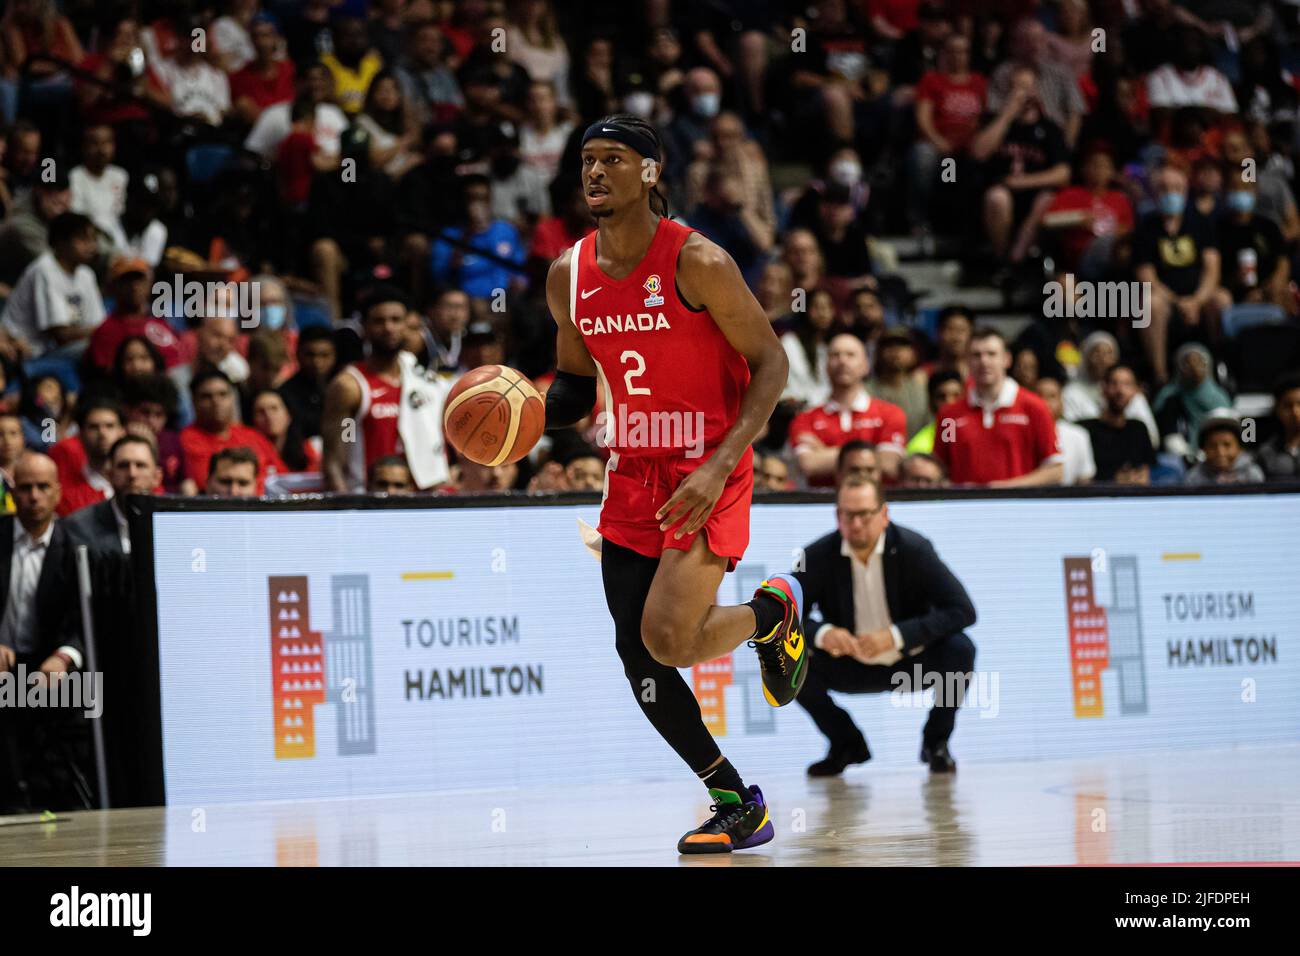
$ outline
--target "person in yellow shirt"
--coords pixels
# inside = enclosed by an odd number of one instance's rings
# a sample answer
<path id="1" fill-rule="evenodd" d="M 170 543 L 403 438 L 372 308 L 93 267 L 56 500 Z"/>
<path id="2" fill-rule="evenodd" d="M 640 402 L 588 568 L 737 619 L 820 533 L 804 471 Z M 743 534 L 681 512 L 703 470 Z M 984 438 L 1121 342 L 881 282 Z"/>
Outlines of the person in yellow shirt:
<path id="1" fill-rule="evenodd" d="M 24 438 L 21 418 L 14 412 L 0 412 L 0 513 L 12 514 L 16 511 L 12 492 L 13 486 L 13 470 L 25 450 Z"/>
<path id="2" fill-rule="evenodd" d="M 337 102 L 346 114 L 353 117 L 362 111 L 370 84 L 385 64 L 379 53 L 371 48 L 366 22 L 359 17 L 345 16 L 337 19 L 332 29 L 333 52 L 322 55 L 320 61 L 334 77 Z"/>
<path id="3" fill-rule="evenodd" d="M 929 407 L 931 417 L 929 422 L 924 426 L 907 442 L 906 449 L 909 454 L 923 453 L 928 454 L 932 453 L 936 439 L 936 418 L 939 410 L 942 406 L 960 398 L 964 387 L 960 376 L 955 372 L 944 371 L 932 373 L 927 384 Z"/>

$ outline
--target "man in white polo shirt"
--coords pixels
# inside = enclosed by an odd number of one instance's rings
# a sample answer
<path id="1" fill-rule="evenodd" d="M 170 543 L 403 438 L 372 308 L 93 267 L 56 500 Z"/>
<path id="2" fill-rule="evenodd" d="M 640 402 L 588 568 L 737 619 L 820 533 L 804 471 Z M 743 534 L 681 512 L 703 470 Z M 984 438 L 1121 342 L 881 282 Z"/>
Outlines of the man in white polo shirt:
<path id="1" fill-rule="evenodd" d="M 50 222 L 49 235 L 50 248 L 27 267 L 6 304 L 3 320 L 5 330 L 20 343 L 20 348 L 33 357 L 54 354 L 76 359 L 85 348 L 89 337 L 106 316 L 95 274 L 89 265 L 96 253 L 97 233 L 95 225 L 87 216 L 75 213 L 63 213 Z"/>

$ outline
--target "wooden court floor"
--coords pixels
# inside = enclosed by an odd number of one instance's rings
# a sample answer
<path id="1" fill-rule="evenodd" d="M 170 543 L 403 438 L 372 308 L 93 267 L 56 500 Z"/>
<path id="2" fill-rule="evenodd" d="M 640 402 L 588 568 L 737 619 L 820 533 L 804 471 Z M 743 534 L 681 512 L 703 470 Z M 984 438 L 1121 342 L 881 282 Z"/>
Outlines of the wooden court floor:
<path id="1" fill-rule="evenodd" d="M 777 838 L 766 846 L 732 855 L 680 858 L 674 850 L 677 836 L 707 817 L 707 799 L 692 780 L 615 787 L 481 792 L 198 807 L 179 806 L 66 814 L 56 822 L 0 825 L 0 865 L 404 866 L 691 865 L 718 866 L 813 865 L 1070 865 L 1300 862 L 1300 745 L 1154 753 L 1044 762 L 963 764 L 955 777 L 931 777 L 926 769 L 877 771 L 868 763 L 830 781 L 793 776 L 757 780 L 768 797 Z"/>

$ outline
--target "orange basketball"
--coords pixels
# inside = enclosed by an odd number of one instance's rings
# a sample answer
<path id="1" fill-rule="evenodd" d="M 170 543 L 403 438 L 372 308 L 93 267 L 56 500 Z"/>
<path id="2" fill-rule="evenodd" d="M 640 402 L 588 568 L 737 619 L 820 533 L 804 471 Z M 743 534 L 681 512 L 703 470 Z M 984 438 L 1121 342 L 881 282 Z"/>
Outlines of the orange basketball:
<path id="1" fill-rule="evenodd" d="M 526 456 L 540 438 L 544 429 L 545 407 L 542 397 L 529 380 L 516 370 L 502 365 L 487 365 L 470 370 L 458 380 L 448 395 L 444 412 L 444 433 L 446 438 L 461 455 L 482 465 L 494 466 L 515 462 Z"/>

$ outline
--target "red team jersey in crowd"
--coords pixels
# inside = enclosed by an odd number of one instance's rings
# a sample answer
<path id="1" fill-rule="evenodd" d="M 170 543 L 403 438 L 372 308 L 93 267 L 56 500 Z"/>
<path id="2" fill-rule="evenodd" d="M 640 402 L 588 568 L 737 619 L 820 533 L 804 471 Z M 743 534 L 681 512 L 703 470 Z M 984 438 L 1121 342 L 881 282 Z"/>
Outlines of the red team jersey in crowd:
<path id="1" fill-rule="evenodd" d="M 404 453 L 398 430 L 398 420 L 401 398 L 401 383 L 393 383 L 373 372 L 365 360 L 347 366 L 345 370 L 359 382 L 362 395 L 358 416 L 361 427 L 364 452 L 364 469 L 359 478 L 363 485 L 374 462 L 385 456 Z"/>
<path id="2" fill-rule="evenodd" d="M 789 431 L 789 443 L 796 451 L 813 436 L 827 447 L 840 447 L 852 440 L 868 441 L 880 450 L 905 454 L 906 436 L 906 416 L 901 408 L 891 403 L 871 396 L 864 389 L 851 404 L 845 407 L 832 400 L 803 412 L 792 420 Z M 829 474 L 809 479 L 809 485 L 816 487 L 827 487 L 835 485 L 835 474 Z"/>
<path id="3" fill-rule="evenodd" d="M 750 379 L 747 361 L 728 341 L 707 310 L 693 311 L 678 295 L 676 276 L 678 254 L 693 230 L 662 217 L 650 247 L 638 266 L 623 279 L 611 279 L 596 263 L 596 232 L 576 242 L 570 268 L 570 316 L 598 368 L 610 454 L 599 531 L 608 539 L 647 556 L 658 557 L 664 548 L 688 550 L 694 536 L 674 539 L 676 528 L 661 532 L 655 514 L 685 477 L 707 459 L 735 422 Z M 729 478 L 722 495 L 703 529 L 712 552 L 737 561 L 748 543 L 748 512 L 752 490 L 752 452 L 747 451 Z"/>
<path id="4" fill-rule="evenodd" d="M 973 402 L 973 389 L 959 400 L 942 407 L 936 417 L 936 436 L 934 455 L 945 463 L 952 484 L 979 484 L 1023 476 L 1043 464 L 1060 459 L 1054 418 L 1042 398 L 1007 378 L 995 405 L 987 409 Z M 952 424 L 950 442 L 942 439 L 950 420 Z"/>

